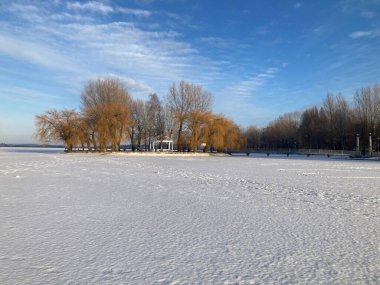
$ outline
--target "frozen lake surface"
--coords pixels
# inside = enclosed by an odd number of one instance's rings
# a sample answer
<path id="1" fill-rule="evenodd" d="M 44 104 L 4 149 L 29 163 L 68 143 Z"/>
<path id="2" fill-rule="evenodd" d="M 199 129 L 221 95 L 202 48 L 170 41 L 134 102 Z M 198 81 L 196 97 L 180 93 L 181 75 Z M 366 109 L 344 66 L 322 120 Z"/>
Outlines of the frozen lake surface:
<path id="1" fill-rule="evenodd" d="M 46 153 L 39 151 L 12 151 L 0 148 L 0 284 L 320 284 L 380 284 L 380 163 L 375 161 L 326 160 L 277 157 L 212 157 L 111 155 L 91 154 L 63 154 L 60 150 Z"/>

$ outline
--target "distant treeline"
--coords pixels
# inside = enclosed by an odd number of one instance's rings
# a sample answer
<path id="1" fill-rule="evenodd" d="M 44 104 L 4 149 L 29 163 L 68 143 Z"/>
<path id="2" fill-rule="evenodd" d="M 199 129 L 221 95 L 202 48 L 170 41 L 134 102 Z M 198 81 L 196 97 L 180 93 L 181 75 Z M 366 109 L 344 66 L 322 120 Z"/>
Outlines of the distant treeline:
<path id="1" fill-rule="evenodd" d="M 40 142 L 45 143 L 60 141 L 64 143 L 69 152 L 75 147 L 103 151 L 110 147 L 114 151 L 119 151 L 122 143 L 129 141 L 133 150 L 150 150 L 158 145 L 164 140 L 173 140 L 177 150 L 182 151 L 224 151 L 245 147 L 246 140 L 240 128 L 231 120 L 220 114 L 215 114 L 211 111 L 212 95 L 204 90 L 201 86 L 182 81 L 169 87 L 168 94 L 163 103 L 156 94 L 150 94 L 147 101 L 132 98 L 119 79 L 115 78 L 98 79 L 87 82 L 81 95 L 81 106 L 80 111 L 72 110 L 49 110 L 42 114 L 36 116 L 36 136 Z"/>
<path id="2" fill-rule="evenodd" d="M 61 145 L 56 145 L 48 144 L 50 145 L 33 144 L 10 144 L 0 143 L 0 147 L 15 147 L 26 148 L 24 147 L 31 148 L 62 148 L 65 146 Z"/>
<path id="3" fill-rule="evenodd" d="M 279 117 L 264 128 L 250 127 L 245 131 L 248 148 L 257 149 L 300 149 L 298 148 L 310 149 L 355 150 L 357 137 L 358 136 L 360 140 L 360 150 L 363 154 L 372 152 L 379 149 L 380 123 L 380 84 L 369 87 L 364 87 L 356 91 L 353 99 L 353 103 L 349 104 L 342 94 L 336 94 L 328 93 L 321 107 L 316 106 L 309 108 L 302 112 L 287 113 Z"/>

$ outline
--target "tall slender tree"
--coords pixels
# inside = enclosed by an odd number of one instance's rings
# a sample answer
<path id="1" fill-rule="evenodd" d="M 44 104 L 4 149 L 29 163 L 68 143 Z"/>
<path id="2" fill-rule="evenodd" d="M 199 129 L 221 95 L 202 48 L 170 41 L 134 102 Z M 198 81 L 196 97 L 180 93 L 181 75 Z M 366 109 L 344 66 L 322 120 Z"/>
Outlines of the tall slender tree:
<path id="1" fill-rule="evenodd" d="M 356 91 L 354 98 L 354 112 L 357 124 L 357 131 L 361 136 L 364 142 L 361 144 L 363 153 L 367 152 L 365 147 L 369 145 L 369 133 L 374 134 L 376 127 L 379 123 L 380 115 L 380 95 L 379 86 L 375 85 L 374 87 L 365 87 L 360 89 Z"/>

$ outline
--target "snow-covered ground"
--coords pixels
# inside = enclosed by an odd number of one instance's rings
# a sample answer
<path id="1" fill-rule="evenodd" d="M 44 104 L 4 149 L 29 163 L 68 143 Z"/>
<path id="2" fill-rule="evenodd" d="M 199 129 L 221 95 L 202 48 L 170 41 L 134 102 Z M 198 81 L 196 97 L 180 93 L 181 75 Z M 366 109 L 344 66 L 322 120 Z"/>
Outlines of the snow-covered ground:
<path id="1" fill-rule="evenodd" d="M 49 152 L 0 148 L 0 284 L 321 284 L 380 284 L 380 162 L 282 157 L 200 157 L 166 155 L 147 156 L 86 154 L 64 154 L 59 150 Z"/>

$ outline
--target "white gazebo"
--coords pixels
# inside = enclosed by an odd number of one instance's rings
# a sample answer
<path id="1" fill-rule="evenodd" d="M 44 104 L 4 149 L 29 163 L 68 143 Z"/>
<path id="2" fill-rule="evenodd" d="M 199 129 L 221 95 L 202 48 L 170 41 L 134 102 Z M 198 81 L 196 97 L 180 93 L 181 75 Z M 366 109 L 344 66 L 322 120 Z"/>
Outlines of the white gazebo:
<path id="1" fill-rule="evenodd" d="M 173 151 L 173 140 L 161 140 L 159 141 L 155 141 L 153 144 L 151 149 L 155 151 Z"/>

